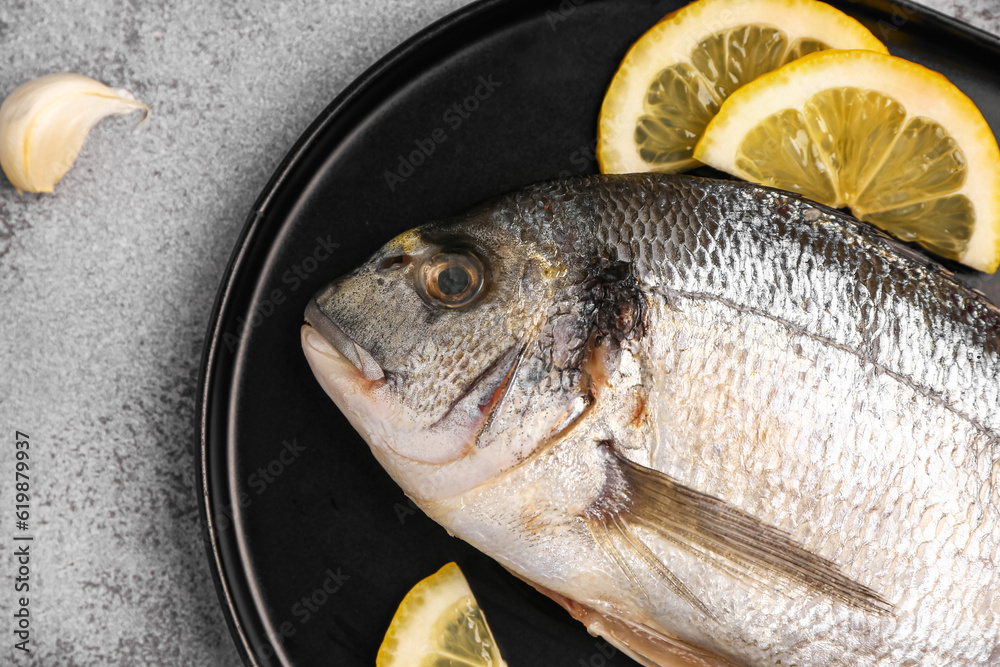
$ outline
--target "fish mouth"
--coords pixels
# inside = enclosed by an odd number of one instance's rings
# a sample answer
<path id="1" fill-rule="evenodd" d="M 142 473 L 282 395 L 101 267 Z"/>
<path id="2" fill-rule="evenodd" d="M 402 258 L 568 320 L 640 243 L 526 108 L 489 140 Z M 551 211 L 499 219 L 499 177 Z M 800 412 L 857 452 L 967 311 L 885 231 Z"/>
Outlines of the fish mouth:
<path id="1" fill-rule="evenodd" d="M 367 349 L 360 345 L 348 335 L 332 320 L 322 312 L 314 297 L 307 305 L 304 315 L 305 322 L 310 326 L 343 357 L 356 367 L 364 379 L 371 381 L 383 380 L 385 376 L 384 370 Z"/>

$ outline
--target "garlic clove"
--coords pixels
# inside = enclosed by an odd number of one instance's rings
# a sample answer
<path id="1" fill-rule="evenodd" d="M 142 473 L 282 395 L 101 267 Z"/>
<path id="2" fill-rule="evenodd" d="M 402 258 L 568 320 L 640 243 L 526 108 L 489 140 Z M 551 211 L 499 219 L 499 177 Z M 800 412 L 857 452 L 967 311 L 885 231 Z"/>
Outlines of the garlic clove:
<path id="1" fill-rule="evenodd" d="M 54 186 L 72 166 L 91 128 L 102 119 L 110 115 L 122 115 L 141 108 L 148 117 L 149 108 L 127 91 L 111 88 L 86 76 L 70 73 L 59 73 L 42 76 L 20 85 L 0 104 L 0 167 L 18 191 L 51 193 Z"/>

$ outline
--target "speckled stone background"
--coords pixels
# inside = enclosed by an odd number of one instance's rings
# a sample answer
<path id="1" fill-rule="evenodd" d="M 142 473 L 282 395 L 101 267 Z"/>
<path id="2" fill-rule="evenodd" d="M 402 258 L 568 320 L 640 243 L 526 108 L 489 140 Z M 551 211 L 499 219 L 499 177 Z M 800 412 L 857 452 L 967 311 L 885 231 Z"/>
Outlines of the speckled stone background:
<path id="1" fill-rule="evenodd" d="M 280 160 L 313 118 L 356 76 L 400 41 L 461 5 L 463 0 L 408 0 L 391 4 L 344 0 L 222 2 L 99 0 L 90 2 L 6 0 L 0 3 L 0 96 L 34 76 L 57 71 L 75 71 L 132 91 L 154 110 L 151 120 L 138 127 L 139 114 L 105 121 L 90 136 L 75 167 L 50 196 L 20 195 L 3 179 L 0 188 L 0 513 L 0 664 L 61 665 L 240 665 L 216 597 L 201 541 L 194 480 L 195 398 L 201 348 L 214 295 L 245 215 Z M 13 451 L 15 429 L 31 434 L 31 656 L 13 650 Z M 1000 34 L 1000 0 L 927 0 L 926 5 Z"/>

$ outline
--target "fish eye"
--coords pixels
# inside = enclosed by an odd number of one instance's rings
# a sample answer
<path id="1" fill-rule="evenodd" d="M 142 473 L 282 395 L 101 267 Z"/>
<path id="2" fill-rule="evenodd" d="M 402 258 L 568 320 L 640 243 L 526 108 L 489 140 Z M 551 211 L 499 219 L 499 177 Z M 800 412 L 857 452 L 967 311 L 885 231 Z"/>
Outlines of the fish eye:
<path id="1" fill-rule="evenodd" d="M 472 253 L 464 252 L 442 252 L 433 256 L 424 263 L 419 280 L 422 294 L 432 303 L 451 308 L 463 306 L 469 304 L 481 293 L 484 283 L 484 267 L 480 260 Z"/>

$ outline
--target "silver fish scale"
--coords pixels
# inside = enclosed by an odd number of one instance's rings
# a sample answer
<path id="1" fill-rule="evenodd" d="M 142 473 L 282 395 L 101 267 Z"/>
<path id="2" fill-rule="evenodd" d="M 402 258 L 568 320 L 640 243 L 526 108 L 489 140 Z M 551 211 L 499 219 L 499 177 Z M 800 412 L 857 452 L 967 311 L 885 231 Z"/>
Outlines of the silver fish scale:
<path id="1" fill-rule="evenodd" d="M 744 665 L 1000 667 L 1000 310 L 922 256 L 848 216 L 777 191 L 744 184 L 662 175 L 582 177 L 529 187 L 451 220 L 429 224 L 394 241 L 363 270 L 334 284 L 316 298 L 325 315 L 392 373 L 411 370 L 409 381 L 393 385 L 406 418 L 361 425 L 377 457 L 432 518 L 526 579 L 606 616 L 671 634 Z M 429 319 L 407 272 L 384 278 L 377 269 L 385 257 L 469 242 L 491 269 L 495 287 L 477 307 L 444 311 Z M 437 467 L 394 451 L 380 429 L 412 432 L 412 424 L 458 396 L 477 398 L 480 380 L 513 363 L 470 455 Z M 360 394 L 333 389 L 331 395 L 356 416 L 372 408 Z"/>
<path id="2" fill-rule="evenodd" d="M 680 296 L 670 306 L 654 304 L 650 314 L 661 340 L 647 354 L 666 379 L 656 387 L 659 440 L 647 464 L 690 486 L 720 498 L 789 533 L 806 549 L 836 562 L 848 576 L 880 592 L 895 605 L 892 618 L 874 619 L 841 607 L 811 607 L 804 596 L 793 594 L 786 600 L 734 595 L 733 590 L 676 554 L 667 556 L 676 575 L 695 586 L 697 596 L 744 634 L 730 638 L 725 648 L 750 664 L 770 664 L 783 655 L 785 664 L 834 665 L 897 664 L 918 654 L 930 664 L 979 665 L 999 641 L 1000 606 L 995 595 L 1000 579 L 997 480 L 1000 470 L 986 437 L 968 422 L 884 374 L 866 370 L 850 352 L 800 334 L 777 321 L 735 310 L 718 301 Z M 812 644 L 817 624 L 828 624 L 833 636 L 827 644 Z M 848 625 L 856 629 L 854 641 L 845 642 L 836 629 Z M 671 609 L 662 609 L 666 626 L 680 626 Z M 761 644 L 775 648 L 759 653 L 750 648 Z M 954 440 L 942 447 L 942 433 Z M 718 641 L 713 631 L 702 642 Z"/>
<path id="3" fill-rule="evenodd" d="M 878 618 L 838 605 L 817 605 L 801 594 L 755 594 L 734 586 L 704 563 L 649 535 L 651 548 L 719 619 L 718 625 L 691 618 L 690 610 L 666 594 L 644 612 L 696 642 L 749 664 L 851 665 L 1000 664 L 1000 364 L 1000 310 L 915 252 L 847 216 L 779 192 L 745 185 L 648 174 L 609 178 L 584 178 L 546 186 L 544 200 L 551 205 L 539 235 L 555 221 L 577 231 L 559 237 L 585 238 L 596 233 L 592 261 L 630 264 L 648 300 L 646 339 L 641 341 L 657 423 L 654 442 L 626 444 L 630 457 L 697 490 L 716 497 L 790 534 L 803 547 L 838 564 L 844 574 L 882 593 L 893 604 L 892 616 Z"/>
<path id="4" fill-rule="evenodd" d="M 670 298 L 671 292 L 712 298 L 771 316 L 847 350 L 943 403 L 996 437 L 1000 430 L 1000 308 L 956 282 L 947 272 L 868 226 L 839 213 L 780 192 L 740 184 L 651 175 L 629 175 L 616 180 L 579 179 L 565 182 L 562 193 L 569 219 L 595 225 L 599 241 L 614 260 L 632 263 L 641 284 Z"/>

